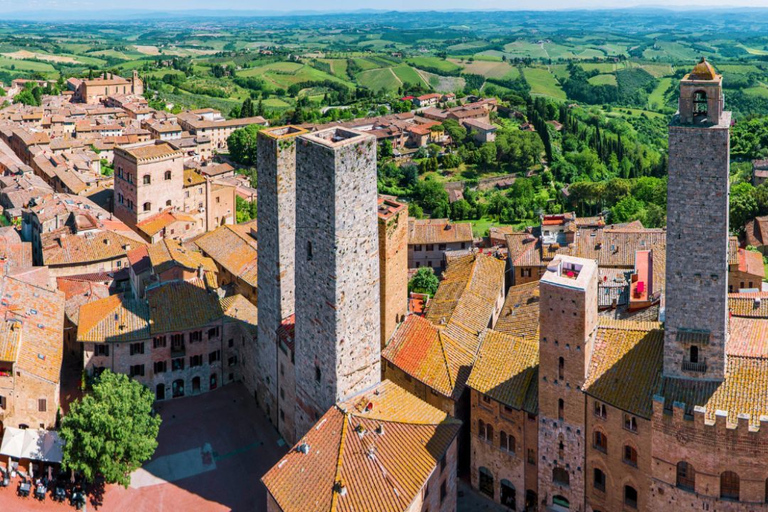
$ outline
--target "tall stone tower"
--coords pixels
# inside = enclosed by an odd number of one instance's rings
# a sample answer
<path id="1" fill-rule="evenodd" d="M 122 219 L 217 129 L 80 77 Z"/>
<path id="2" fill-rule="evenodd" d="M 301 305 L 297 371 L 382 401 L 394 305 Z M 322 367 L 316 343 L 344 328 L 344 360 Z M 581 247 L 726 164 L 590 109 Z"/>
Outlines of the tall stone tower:
<path id="1" fill-rule="evenodd" d="M 258 384 L 256 399 L 280 432 L 279 411 L 290 408 L 292 416 L 294 404 L 280 404 L 278 391 L 277 332 L 282 320 L 294 314 L 294 275 L 296 208 L 296 137 L 308 132 L 293 125 L 262 130 L 258 136 L 258 241 L 258 278 L 259 298 L 258 311 L 258 340 L 255 365 Z"/>
<path id="2" fill-rule="evenodd" d="M 665 312 L 665 337 L 663 372 L 665 376 L 704 380 L 723 380 L 725 368 L 725 347 L 728 336 L 727 282 L 728 278 L 729 210 L 729 131 L 732 114 L 723 110 L 722 77 L 703 59 L 680 83 L 679 111 L 669 126 L 669 158 Z"/>
<path id="3" fill-rule="evenodd" d="M 557 255 L 549 265 L 540 282 L 540 334 L 538 475 L 540 496 L 546 496 L 547 505 L 570 505 L 570 510 L 583 511 L 585 484 L 584 454 L 586 446 L 585 425 L 585 402 L 582 390 L 586 378 L 595 330 L 598 322 L 597 298 L 598 268 L 594 260 Z"/>
<path id="4" fill-rule="evenodd" d="M 351 130 L 337 127 L 298 137 L 296 152 L 296 170 L 298 177 L 296 188 L 296 299 L 295 303 L 296 437 L 301 437 L 325 411 L 343 398 L 380 382 L 380 314 L 379 263 L 377 221 L 376 146 L 374 137 Z"/>

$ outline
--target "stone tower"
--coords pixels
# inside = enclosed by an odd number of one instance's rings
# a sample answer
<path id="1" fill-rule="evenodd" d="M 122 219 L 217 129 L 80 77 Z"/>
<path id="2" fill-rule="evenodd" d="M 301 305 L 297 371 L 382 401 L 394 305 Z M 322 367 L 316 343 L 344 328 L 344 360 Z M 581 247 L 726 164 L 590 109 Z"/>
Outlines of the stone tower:
<path id="1" fill-rule="evenodd" d="M 598 268 L 594 260 L 557 255 L 549 265 L 540 282 L 540 331 L 538 476 L 540 497 L 546 496 L 546 506 L 570 504 L 570 510 L 583 511 L 585 484 L 584 452 L 586 447 L 585 424 L 585 402 L 582 388 L 585 381 L 595 331 L 598 321 L 597 298 Z"/>
<path id="2" fill-rule="evenodd" d="M 295 304 L 296 438 L 302 436 L 325 411 L 344 398 L 380 382 L 380 301 L 377 217 L 376 148 L 375 137 L 351 130 L 337 127 L 298 137 L 296 152 L 296 263 L 295 284 L 297 292 Z"/>
<path id="3" fill-rule="evenodd" d="M 717 74 L 711 65 L 703 59 L 680 83 L 679 112 L 669 125 L 669 158 L 665 312 L 665 337 L 663 372 L 665 376 L 704 380 L 723 380 L 725 368 L 725 347 L 728 336 L 728 311 L 727 306 L 729 226 L 729 130 L 731 122 L 730 112 L 723 111 L 722 76 Z"/>
<path id="4" fill-rule="evenodd" d="M 296 137 L 308 131 L 292 126 L 286 126 L 262 130 L 258 136 L 258 233 L 259 250 L 258 259 L 258 343 L 256 353 L 256 373 L 259 384 L 256 391 L 258 403 L 281 432 L 278 411 L 295 405 L 278 404 L 277 332 L 282 320 L 294 314 L 294 266 L 296 211 Z"/>

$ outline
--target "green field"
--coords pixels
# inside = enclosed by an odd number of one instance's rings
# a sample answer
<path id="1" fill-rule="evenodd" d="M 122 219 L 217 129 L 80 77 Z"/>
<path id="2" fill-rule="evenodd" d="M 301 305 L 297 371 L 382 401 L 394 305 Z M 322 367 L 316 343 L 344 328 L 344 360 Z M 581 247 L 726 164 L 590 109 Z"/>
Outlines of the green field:
<path id="1" fill-rule="evenodd" d="M 434 57 L 414 57 L 407 60 L 407 62 L 417 68 L 425 68 L 434 69 L 445 72 L 454 72 L 459 70 L 460 66 L 448 60 L 445 60 Z"/>
<path id="2" fill-rule="evenodd" d="M 557 99 L 566 99 L 566 95 L 561 88 L 554 75 L 544 68 L 525 68 L 524 73 L 525 79 L 531 87 L 531 94 L 536 95 L 548 96 Z"/>
<path id="3" fill-rule="evenodd" d="M 665 104 L 665 99 L 664 95 L 670 86 L 672 82 L 672 77 L 667 77 L 665 78 L 661 78 L 658 83 L 649 97 L 649 105 L 654 109 L 662 108 Z"/>
<path id="4" fill-rule="evenodd" d="M 362 85 L 374 91 L 386 91 L 388 92 L 395 91 L 404 84 L 396 75 L 391 68 L 383 68 L 381 69 L 376 69 L 363 72 L 357 75 L 356 80 Z"/>
<path id="5" fill-rule="evenodd" d="M 600 74 L 602 75 L 597 75 L 588 79 L 589 83 L 593 85 L 611 85 L 616 86 L 617 84 L 616 76 L 612 74 Z"/>

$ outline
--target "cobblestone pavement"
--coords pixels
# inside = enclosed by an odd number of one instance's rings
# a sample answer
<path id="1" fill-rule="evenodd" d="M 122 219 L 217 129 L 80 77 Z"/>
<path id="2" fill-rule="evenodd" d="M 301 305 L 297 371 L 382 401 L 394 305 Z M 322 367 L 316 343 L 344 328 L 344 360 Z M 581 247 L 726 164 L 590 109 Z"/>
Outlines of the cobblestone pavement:
<path id="1" fill-rule="evenodd" d="M 458 485 L 458 490 L 459 494 L 458 501 L 457 512 L 510 512 L 508 508 L 500 505 L 477 492 L 473 491 L 467 481 L 460 479 Z"/>

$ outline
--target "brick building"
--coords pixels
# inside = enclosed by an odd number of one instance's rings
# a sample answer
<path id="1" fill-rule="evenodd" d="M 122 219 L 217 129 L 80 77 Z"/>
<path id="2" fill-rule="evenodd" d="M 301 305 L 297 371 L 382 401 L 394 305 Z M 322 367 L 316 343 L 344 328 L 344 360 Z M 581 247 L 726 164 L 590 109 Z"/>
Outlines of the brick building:
<path id="1" fill-rule="evenodd" d="M 381 307 L 381 346 L 384 347 L 399 323 L 403 321 L 408 307 L 408 208 L 406 204 L 387 197 L 378 197 L 378 231 L 379 243 Z"/>
<path id="2" fill-rule="evenodd" d="M 438 272 L 446 268 L 446 252 L 465 250 L 473 248 L 473 237 L 470 223 L 453 223 L 446 219 L 411 219 L 409 220 L 408 247 L 408 267 L 412 269 L 427 266 Z"/>
<path id="3" fill-rule="evenodd" d="M 144 91 L 143 82 L 138 76 L 138 72 L 134 70 L 130 80 L 113 74 L 108 73 L 97 78 L 80 80 L 74 92 L 73 100 L 76 101 L 91 104 L 95 104 L 105 101 L 109 96 L 130 95 L 141 96 Z"/>

